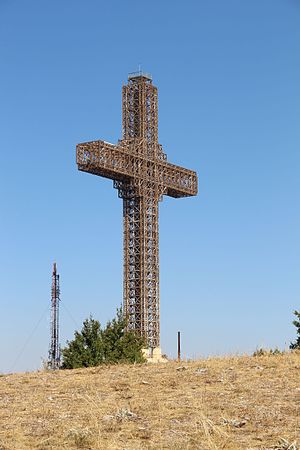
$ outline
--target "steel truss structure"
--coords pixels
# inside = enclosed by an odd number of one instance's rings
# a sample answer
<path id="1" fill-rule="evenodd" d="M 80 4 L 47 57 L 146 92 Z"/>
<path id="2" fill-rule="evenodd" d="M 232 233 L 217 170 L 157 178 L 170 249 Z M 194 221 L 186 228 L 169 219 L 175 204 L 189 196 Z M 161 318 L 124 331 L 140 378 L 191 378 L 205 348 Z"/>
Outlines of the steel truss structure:
<path id="1" fill-rule="evenodd" d="M 60 368 L 60 358 L 59 335 L 59 308 L 60 296 L 59 275 L 57 272 L 56 262 L 53 265 L 52 279 L 51 294 L 51 327 L 50 346 L 48 362 L 48 367 L 53 370 Z"/>
<path id="2" fill-rule="evenodd" d="M 160 346 L 159 257 L 158 203 L 164 195 L 177 198 L 197 195 L 197 176 L 195 172 L 169 163 L 167 157 L 158 141 L 158 101 L 157 88 L 153 85 L 151 76 L 141 72 L 129 74 L 127 85 L 123 86 L 122 93 L 123 136 L 116 146 L 101 140 L 78 144 L 76 149 L 78 170 L 114 180 L 114 186 L 118 191 L 118 196 L 123 199 L 124 253 L 124 312 L 128 320 L 128 328 L 137 332 L 146 338 L 150 352 Z"/>

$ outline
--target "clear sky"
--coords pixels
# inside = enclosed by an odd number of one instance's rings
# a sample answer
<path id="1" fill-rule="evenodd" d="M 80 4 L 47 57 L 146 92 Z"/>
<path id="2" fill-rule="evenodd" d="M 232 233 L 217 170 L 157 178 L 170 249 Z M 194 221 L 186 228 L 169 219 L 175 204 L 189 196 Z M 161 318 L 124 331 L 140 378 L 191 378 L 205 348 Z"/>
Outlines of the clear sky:
<path id="1" fill-rule="evenodd" d="M 115 142 L 121 137 L 121 88 L 129 73 L 141 67 L 153 75 L 153 81 L 159 90 L 159 139 L 170 162 L 196 170 L 199 177 L 199 195 L 195 198 L 177 199 L 165 198 L 160 207 L 161 341 L 163 352 L 175 357 L 177 329 L 182 332 L 182 352 L 188 357 L 251 352 L 258 346 L 285 348 L 295 337 L 292 311 L 300 306 L 300 214 L 299 209 L 300 179 L 300 4 L 298 0 L 170 0 L 145 2 L 134 0 L 26 0 L 0 0 L 0 113 L 1 159 L 0 198 L 1 211 L 0 234 L 0 283 L 1 289 L 0 372 L 37 369 L 48 353 L 50 292 L 52 263 L 56 260 L 61 278 L 61 332 L 63 345 L 91 312 L 102 324 L 113 316 L 122 299 L 122 204 L 110 181 L 76 171 L 75 143 L 99 139 Z"/>

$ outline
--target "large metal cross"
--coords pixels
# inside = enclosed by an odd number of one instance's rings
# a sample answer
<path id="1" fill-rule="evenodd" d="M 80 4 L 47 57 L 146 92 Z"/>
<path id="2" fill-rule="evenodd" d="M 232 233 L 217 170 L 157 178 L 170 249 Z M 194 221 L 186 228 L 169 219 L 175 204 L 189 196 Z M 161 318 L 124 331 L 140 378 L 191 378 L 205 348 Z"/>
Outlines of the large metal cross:
<path id="1" fill-rule="evenodd" d="M 197 176 L 195 172 L 169 163 L 158 141 L 158 112 L 157 89 L 152 83 L 152 76 L 139 72 L 128 75 L 128 84 L 122 88 L 123 138 L 115 145 L 101 140 L 77 144 L 77 162 L 79 170 L 112 179 L 120 197 L 123 201 L 124 251 L 124 259 L 123 308 L 128 321 L 128 328 L 144 336 L 150 350 L 148 356 L 152 356 L 154 350 L 160 348 L 159 278 L 159 243 L 158 220 L 158 202 L 166 195 L 176 198 L 197 195 Z"/>

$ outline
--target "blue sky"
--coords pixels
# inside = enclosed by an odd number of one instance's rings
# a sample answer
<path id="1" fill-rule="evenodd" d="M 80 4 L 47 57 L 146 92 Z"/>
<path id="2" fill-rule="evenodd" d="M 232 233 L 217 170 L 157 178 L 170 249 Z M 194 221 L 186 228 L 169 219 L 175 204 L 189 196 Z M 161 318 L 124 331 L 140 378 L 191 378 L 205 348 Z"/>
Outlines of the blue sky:
<path id="1" fill-rule="evenodd" d="M 61 335 L 63 344 L 91 313 L 103 323 L 113 316 L 122 299 L 122 205 L 110 181 L 78 172 L 75 163 L 75 143 L 98 139 L 116 142 L 121 136 L 121 86 L 138 66 L 151 73 L 159 92 L 159 139 L 170 162 L 196 170 L 199 177 L 199 194 L 196 198 L 180 199 L 165 198 L 160 207 L 161 339 L 163 352 L 175 357 L 177 329 L 182 332 L 182 352 L 187 357 L 252 352 L 257 346 L 285 348 L 295 336 L 292 311 L 300 306 L 299 172 L 300 160 L 300 3 L 296 0 L 201 0 L 173 1 L 101 0 L 28 1 L 0 0 L 0 85 L 1 161 L 0 196 L 1 214 L 0 231 L 1 339 L 0 372 L 38 369 L 48 352 L 51 267 L 55 259 L 61 276 Z"/>

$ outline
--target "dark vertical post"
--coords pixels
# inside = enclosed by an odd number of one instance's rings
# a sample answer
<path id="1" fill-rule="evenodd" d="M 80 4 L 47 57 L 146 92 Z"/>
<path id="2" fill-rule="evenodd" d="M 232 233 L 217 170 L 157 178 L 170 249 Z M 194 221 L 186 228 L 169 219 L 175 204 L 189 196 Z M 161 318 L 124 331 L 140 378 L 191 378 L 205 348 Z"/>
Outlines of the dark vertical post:
<path id="1" fill-rule="evenodd" d="M 181 359 L 181 334 L 179 330 L 178 332 L 177 341 L 178 356 L 178 360 L 180 363 Z"/>

